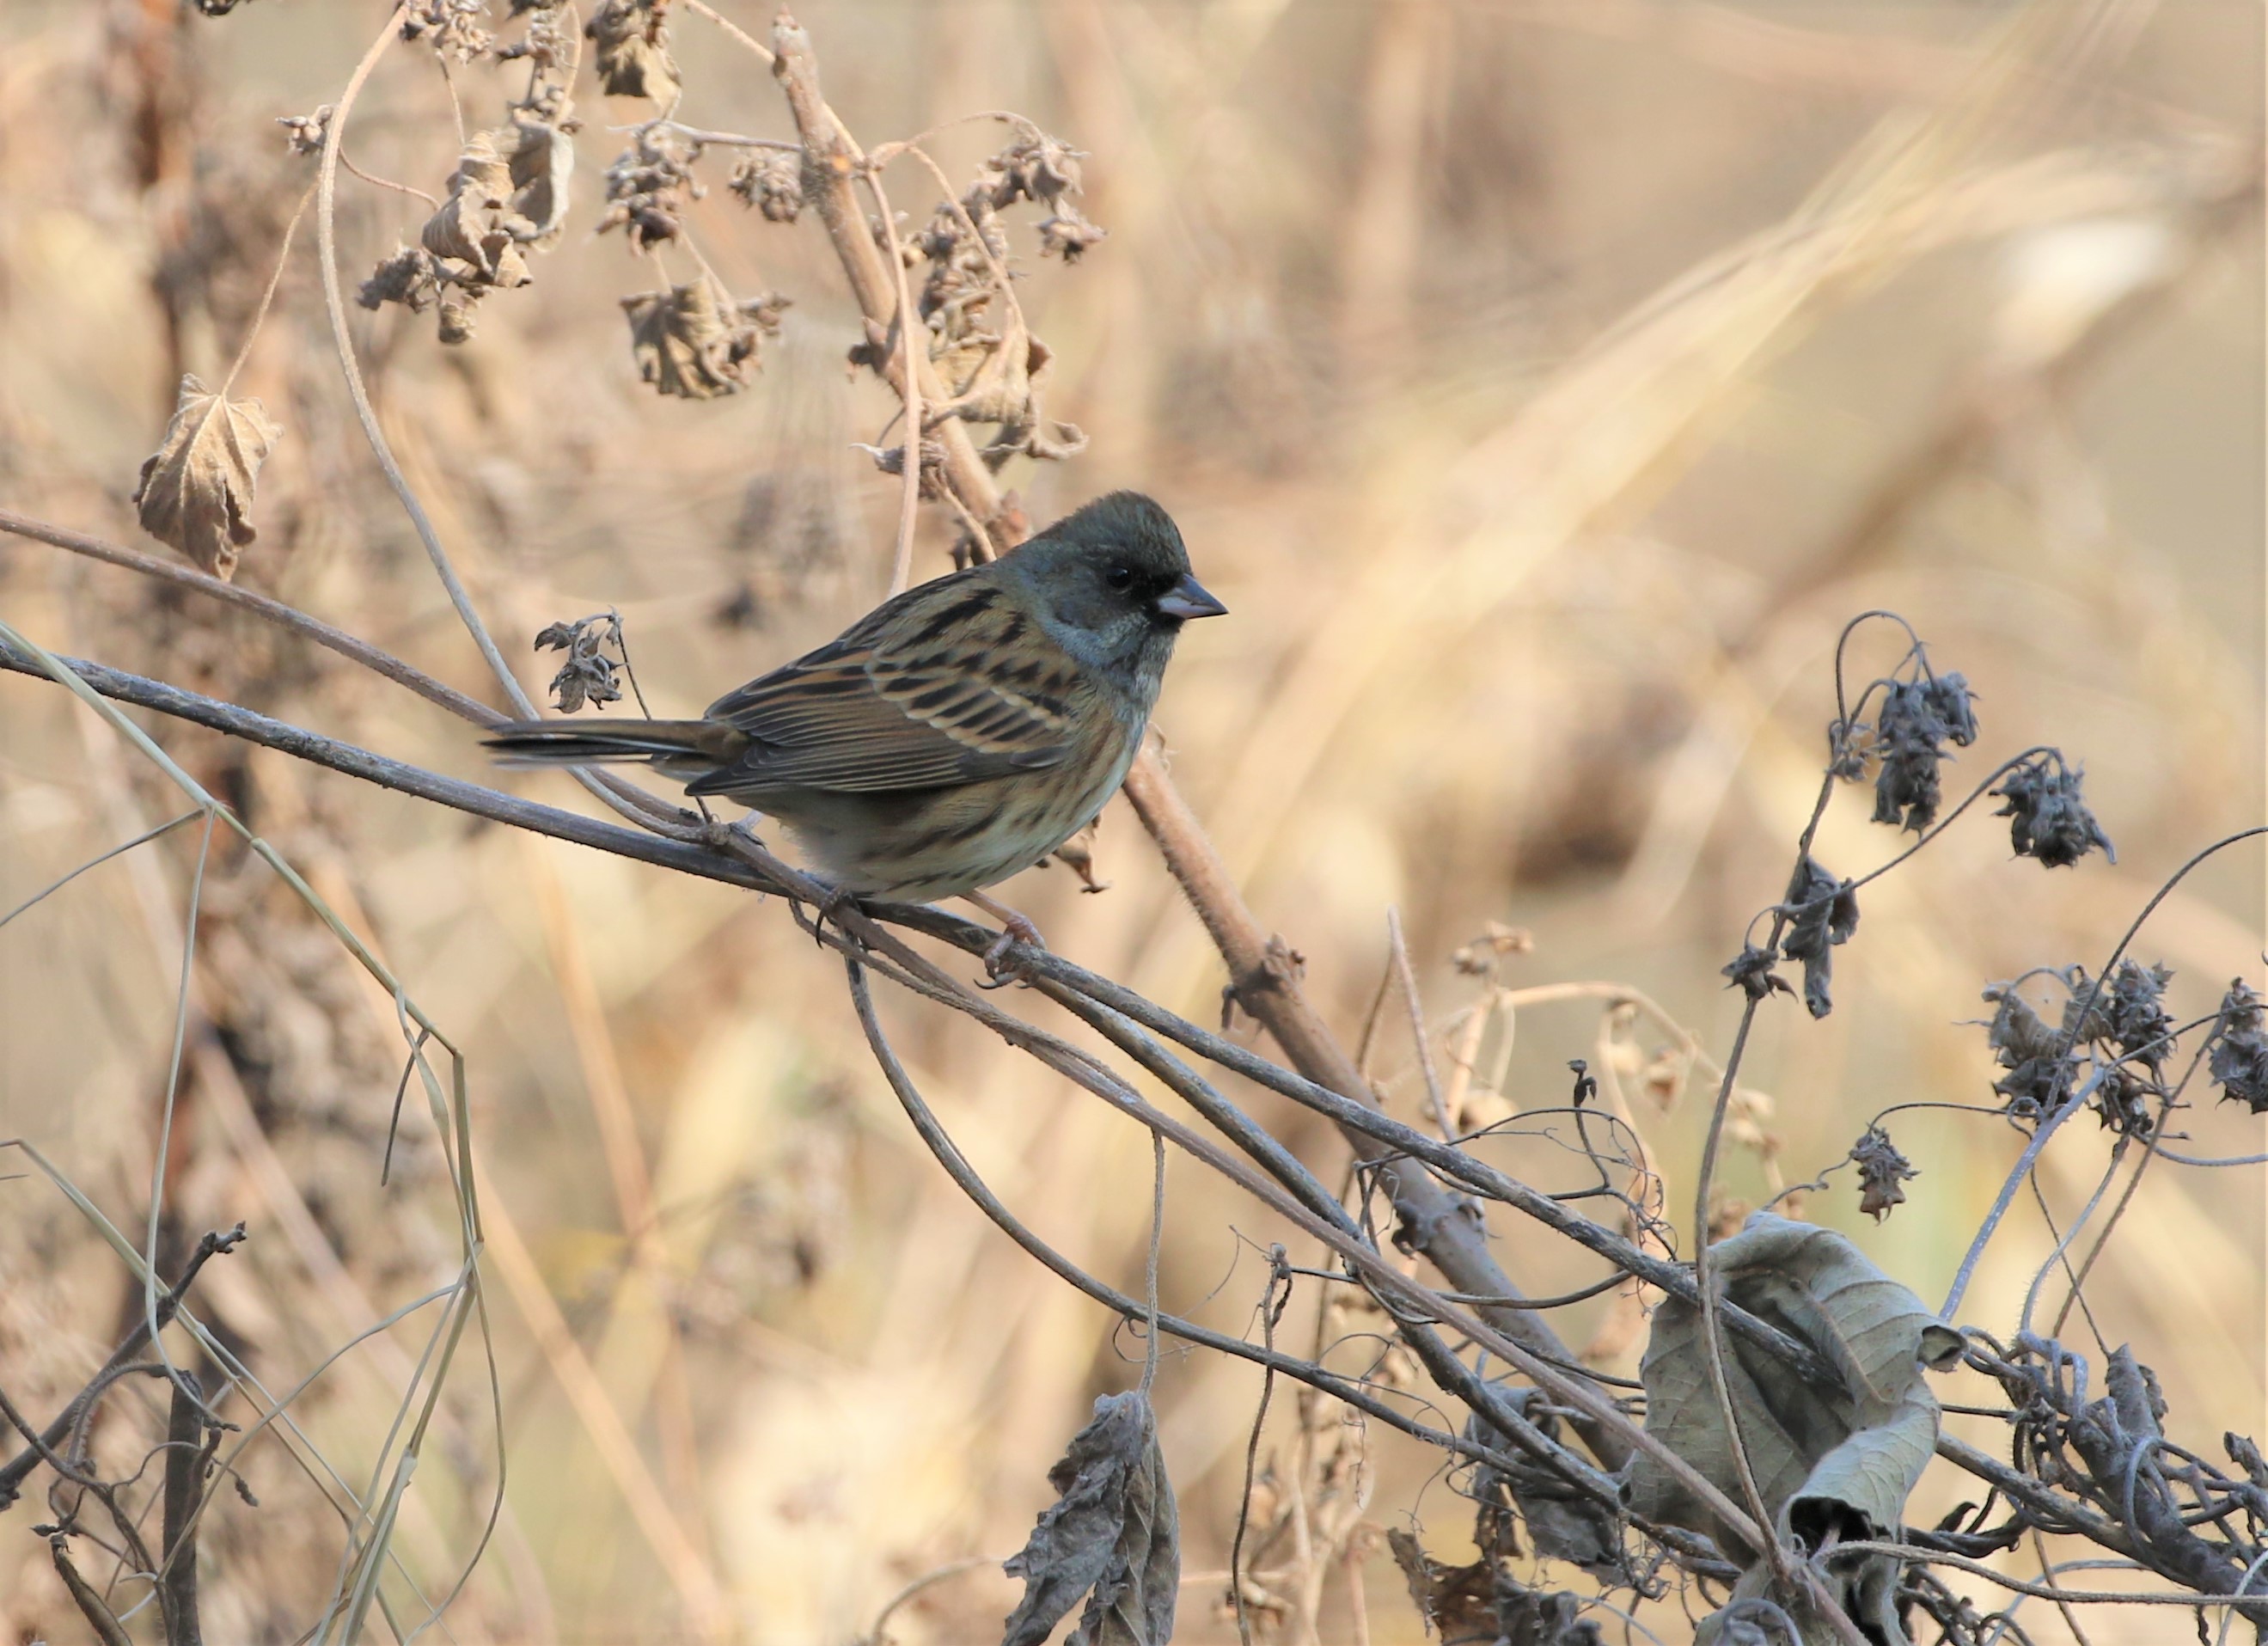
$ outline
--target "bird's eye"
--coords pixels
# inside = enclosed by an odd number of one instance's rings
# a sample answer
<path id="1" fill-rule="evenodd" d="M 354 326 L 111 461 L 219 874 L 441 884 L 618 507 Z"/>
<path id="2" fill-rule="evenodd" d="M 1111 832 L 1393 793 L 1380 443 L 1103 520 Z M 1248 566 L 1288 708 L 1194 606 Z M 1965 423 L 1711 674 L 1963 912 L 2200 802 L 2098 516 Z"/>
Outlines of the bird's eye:
<path id="1" fill-rule="evenodd" d="M 1118 564 L 1108 567 L 1104 575 L 1107 585 L 1114 590 L 1124 590 L 1130 587 L 1134 580 L 1134 571 L 1128 565 Z"/>

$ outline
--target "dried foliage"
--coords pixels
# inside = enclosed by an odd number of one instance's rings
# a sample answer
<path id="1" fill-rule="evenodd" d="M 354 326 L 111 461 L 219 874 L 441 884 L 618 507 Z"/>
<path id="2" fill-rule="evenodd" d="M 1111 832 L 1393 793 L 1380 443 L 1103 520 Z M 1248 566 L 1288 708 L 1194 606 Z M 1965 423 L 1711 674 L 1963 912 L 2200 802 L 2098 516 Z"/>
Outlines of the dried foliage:
<path id="1" fill-rule="evenodd" d="M 1025 1597 L 1007 1620 L 1003 1646 L 1037 1646 L 1083 1597 L 1086 1602 L 1065 1646 L 1162 1646 L 1172 1638 L 1180 1578 L 1179 1529 L 1174 1498 L 1158 1439 L 1156 1416 L 1145 1391 L 1098 1398 L 1093 1417 L 1048 1474 L 1058 1500 L 1042 1515 L 1023 1550 L 1008 1561 L 1006 1570 L 1025 1582 Z"/>
<path id="2" fill-rule="evenodd" d="M 737 301 L 711 277 L 664 292 L 643 293 L 622 300 L 632 335 L 632 350 L 642 379 L 664 395 L 702 401 L 740 391 L 760 368 L 762 337 L 777 334 L 786 299 L 772 292 Z"/>
<path id="3" fill-rule="evenodd" d="M 250 519 L 259 471 L 284 432 L 256 399 L 235 400 L 208 389 L 195 375 L 183 375 L 176 407 L 159 447 L 143 465 L 133 499 L 143 529 L 187 556 L 202 569 L 225 579 L 232 576 L 241 552 L 258 538 Z"/>

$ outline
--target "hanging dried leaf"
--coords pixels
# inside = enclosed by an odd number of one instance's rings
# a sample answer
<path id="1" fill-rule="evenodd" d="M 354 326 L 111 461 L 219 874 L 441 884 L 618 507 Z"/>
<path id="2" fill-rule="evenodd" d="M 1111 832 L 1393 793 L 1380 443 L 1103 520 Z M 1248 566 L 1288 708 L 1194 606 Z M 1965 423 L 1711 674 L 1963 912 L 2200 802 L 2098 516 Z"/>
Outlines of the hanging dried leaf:
<path id="1" fill-rule="evenodd" d="M 469 266 L 468 283 L 512 288 L 527 283 L 530 277 L 519 242 L 536 238 L 537 229 L 515 209 L 516 187 L 510 161 L 500 150 L 496 134 L 482 132 L 469 137 L 450 181 L 450 196 L 423 226 L 420 235 L 423 247 L 435 257 Z"/>
<path id="2" fill-rule="evenodd" d="M 1157 1437 L 1155 1413 L 1146 1394 L 1138 1390 L 1097 1399 L 1094 1415 L 1049 1474 L 1059 1498 L 1042 1515 L 1026 1547 L 1006 1562 L 1005 1571 L 1025 1580 L 1025 1597 L 1006 1622 L 1003 1646 L 1038 1646 L 1084 1593 L 1088 1602 L 1064 1646 L 1166 1646 L 1172 1635 L 1180 1576 L 1176 1507 Z"/>
<path id="3" fill-rule="evenodd" d="M 176 409 L 158 451 L 144 463 L 134 499 L 143 528 L 213 575 L 232 578 L 240 550 L 256 540 L 249 518 L 258 471 L 283 432 L 257 400 L 232 401 L 210 391 L 193 374 L 183 377 Z"/>
<path id="4" fill-rule="evenodd" d="M 574 145 L 569 131 L 561 125 L 524 111 L 514 113 L 509 131 L 497 134 L 498 140 L 509 139 L 508 176 L 512 187 L 510 207 L 519 240 L 541 249 L 549 249 L 563 232 L 574 162 Z"/>
<path id="5" fill-rule="evenodd" d="M 1933 1451 L 1940 1409 L 1921 1373 L 1950 1366 L 1962 1343 L 1910 1289 L 1890 1280 L 1842 1235 L 1762 1213 L 1712 1251 L 1726 1296 L 1753 1312 L 1782 1323 L 1840 1373 L 1834 1385 L 1811 1384 L 1787 1366 L 1727 1337 L 1725 1369 L 1749 1458 L 1778 1535 L 1816 1551 L 1829 1542 L 1895 1538 L 1905 1500 Z M 1646 1428 L 1729 1496 L 1741 1495 L 1733 1447 L 1712 1383 L 1696 1309 L 1674 1297 L 1659 1306 L 1640 1372 L 1649 1399 Z M 1905 1646 L 1894 1606 L 1895 1565 L 1873 1557 L 1829 1558 L 1829 1576 L 1854 1620 L 1888 1646 Z M 1642 1453 L 1634 1463 L 1630 1500 L 1638 1513 L 1709 1534 L 1729 1552 L 1743 1546 L 1664 1471 Z M 1759 1559 L 1748 1577 L 1769 1576 Z"/>
<path id="6" fill-rule="evenodd" d="M 665 395 L 705 400 L 740 391 L 759 364 L 762 336 L 777 333 L 787 299 L 774 293 L 736 303 L 714 279 L 705 278 L 664 292 L 649 292 L 622 299 L 632 331 L 633 354 L 644 380 Z"/>
<path id="7" fill-rule="evenodd" d="M 675 103 L 681 89 L 681 76 L 667 48 L 667 30 L 663 16 L 666 0 L 603 0 L 585 26 L 585 34 L 596 43 L 596 67 L 604 92 L 610 95 L 645 97 L 666 109 Z"/>

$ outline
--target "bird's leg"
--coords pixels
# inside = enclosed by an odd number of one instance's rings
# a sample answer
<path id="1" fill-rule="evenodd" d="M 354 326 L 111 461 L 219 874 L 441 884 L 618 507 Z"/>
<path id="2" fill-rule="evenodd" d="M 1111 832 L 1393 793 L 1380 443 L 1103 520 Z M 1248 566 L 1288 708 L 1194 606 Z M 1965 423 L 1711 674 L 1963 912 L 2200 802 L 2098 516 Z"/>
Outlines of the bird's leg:
<path id="1" fill-rule="evenodd" d="M 1020 941 L 1042 949 L 1046 947 L 1038 927 L 1029 918 L 978 890 L 963 895 L 963 900 L 1001 921 L 1004 928 L 1001 936 L 984 951 L 983 957 L 988 975 L 998 979 L 1004 964 L 1012 947 Z"/>

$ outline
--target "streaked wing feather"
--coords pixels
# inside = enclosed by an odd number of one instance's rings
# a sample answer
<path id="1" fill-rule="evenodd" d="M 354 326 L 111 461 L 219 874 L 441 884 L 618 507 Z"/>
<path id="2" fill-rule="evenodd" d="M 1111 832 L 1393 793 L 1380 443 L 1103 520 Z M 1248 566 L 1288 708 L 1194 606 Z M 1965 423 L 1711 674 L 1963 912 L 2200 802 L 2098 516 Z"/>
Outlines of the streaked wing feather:
<path id="1" fill-rule="evenodd" d="M 777 786 L 864 793 L 950 786 L 1053 766 L 1070 756 L 1075 673 L 1065 658 L 1057 668 L 1032 668 L 1027 621 L 992 585 L 965 573 L 922 587 L 885 605 L 838 639 L 720 699 L 707 712 L 751 737 L 750 749 L 732 766 L 701 779 L 691 792 L 707 793 Z"/>

